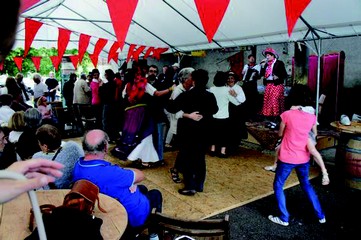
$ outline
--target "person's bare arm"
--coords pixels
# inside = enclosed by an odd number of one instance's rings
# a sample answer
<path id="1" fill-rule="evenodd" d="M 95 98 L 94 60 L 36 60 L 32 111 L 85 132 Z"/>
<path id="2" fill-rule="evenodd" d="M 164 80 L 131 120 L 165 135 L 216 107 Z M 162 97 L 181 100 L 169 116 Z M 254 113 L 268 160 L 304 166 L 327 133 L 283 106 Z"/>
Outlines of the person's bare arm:
<path id="1" fill-rule="evenodd" d="M 312 131 L 316 138 L 317 136 L 317 125 L 316 124 L 312 126 Z"/>
<path id="2" fill-rule="evenodd" d="M 141 182 L 145 179 L 145 175 L 141 170 L 134 168 L 125 168 L 133 171 L 135 175 L 134 184 Z"/>
<path id="3" fill-rule="evenodd" d="M 279 137 L 283 137 L 285 126 L 284 122 L 282 121 L 281 121 L 279 129 L 278 134 Z"/>
<path id="4" fill-rule="evenodd" d="M 133 193 L 137 190 L 137 185 L 135 184 L 139 183 L 145 179 L 145 177 L 144 173 L 140 170 L 133 168 L 127 168 L 125 169 L 131 170 L 133 171 L 135 175 L 134 180 L 134 181 L 133 185 L 129 187 L 130 192 Z"/>
<path id="5" fill-rule="evenodd" d="M 187 118 L 191 119 L 195 121 L 199 121 L 204 117 L 200 114 L 198 113 L 200 112 L 193 112 L 191 113 L 183 113 L 183 118 Z"/>
<path id="6" fill-rule="evenodd" d="M 171 87 L 167 89 L 158 91 L 158 90 L 154 92 L 154 96 L 162 96 L 166 94 L 171 93 L 176 86 L 177 85 L 173 84 L 172 87 Z"/>
<path id="7" fill-rule="evenodd" d="M 32 160 L 28 160 L 16 162 L 9 166 L 6 170 L 12 172 L 24 175 L 27 179 L 23 180 L 7 179 L 0 179 L 0 203 L 3 203 L 9 201 L 23 193 L 33 189 L 37 189 L 55 181 L 55 179 L 61 177 L 63 174 L 61 170 L 64 166 L 60 163 L 54 161 L 50 161 L 45 159 L 34 159 Z"/>

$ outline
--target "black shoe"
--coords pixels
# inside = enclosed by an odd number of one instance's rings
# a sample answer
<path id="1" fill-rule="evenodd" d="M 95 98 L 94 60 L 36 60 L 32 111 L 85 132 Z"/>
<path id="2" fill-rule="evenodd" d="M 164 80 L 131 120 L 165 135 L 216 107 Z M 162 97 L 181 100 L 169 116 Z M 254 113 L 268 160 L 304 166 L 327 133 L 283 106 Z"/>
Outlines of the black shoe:
<path id="1" fill-rule="evenodd" d="M 196 188 L 196 190 L 194 191 L 199 192 L 203 192 L 203 188 Z"/>
<path id="2" fill-rule="evenodd" d="M 179 194 L 189 196 L 194 196 L 196 192 L 195 190 L 190 190 L 186 189 L 182 188 L 184 189 L 179 189 L 178 192 Z"/>
<path id="3" fill-rule="evenodd" d="M 155 167 L 164 166 L 165 165 L 165 161 L 164 160 L 160 160 L 158 161 L 153 163 L 154 168 Z"/>
<path id="4" fill-rule="evenodd" d="M 225 153 L 220 153 L 219 156 L 219 158 L 226 158 L 229 156 Z"/>
<path id="5" fill-rule="evenodd" d="M 130 168 L 131 167 L 139 169 L 148 169 L 154 167 L 154 163 L 143 162 L 139 161 L 134 161 L 134 162 L 130 164 Z"/>

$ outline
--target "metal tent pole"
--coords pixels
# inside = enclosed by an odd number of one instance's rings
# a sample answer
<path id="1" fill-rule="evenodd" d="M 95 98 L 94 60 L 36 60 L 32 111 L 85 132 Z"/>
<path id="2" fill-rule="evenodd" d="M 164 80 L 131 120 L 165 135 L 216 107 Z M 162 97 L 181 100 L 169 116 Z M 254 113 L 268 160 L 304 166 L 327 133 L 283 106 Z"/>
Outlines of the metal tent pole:
<path id="1" fill-rule="evenodd" d="M 318 49 L 317 54 L 318 58 L 317 67 L 317 76 L 316 93 L 316 108 L 315 106 L 316 114 L 316 118 L 318 122 L 319 107 L 317 106 L 319 106 L 320 88 L 320 74 L 321 58 L 321 54 L 322 40 L 320 39 L 318 39 Z"/>

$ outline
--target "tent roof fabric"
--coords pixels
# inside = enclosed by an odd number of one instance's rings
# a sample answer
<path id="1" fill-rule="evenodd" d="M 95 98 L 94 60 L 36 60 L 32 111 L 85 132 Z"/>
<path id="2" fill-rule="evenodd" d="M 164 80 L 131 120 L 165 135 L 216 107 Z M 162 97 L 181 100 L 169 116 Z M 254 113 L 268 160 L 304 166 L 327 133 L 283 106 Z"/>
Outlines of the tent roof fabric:
<path id="1" fill-rule="evenodd" d="M 313 36 L 306 23 L 315 29 L 320 38 L 355 36 L 361 34 L 361 0 L 312 0 L 296 24 L 291 37 L 288 37 L 284 0 L 231 0 L 223 19 L 211 43 L 209 43 L 203 29 L 194 0 L 139 0 L 133 19 L 126 37 L 126 43 L 119 57 L 121 60 L 126 58 L 130 44 L 143 45 L 151 47 L 170 47 L 168 52 L 200 50 L 264 44 L 306 40 L 310 40 Z M 78 48 L 79 35 L 83 33 L 92 36 L 88 50 L 91 53 L 98 38 L 104 38 L 109 40 L 99 56 L 106 57 L 113 42 L 117 40 L 114 32 L 106 2 L 102 0 L 40 0 L 37 4 L 22 13 L 18 29 L 16 42 L 14 47 L 24 47 L 25 31 L 25 18 L 30 18 L 44 23 L 37 34 L 31 46 L 35 48 L 44 47 L 57 47 L 58 28 L 63 28 L 73 31 L 67 49 Z"/>

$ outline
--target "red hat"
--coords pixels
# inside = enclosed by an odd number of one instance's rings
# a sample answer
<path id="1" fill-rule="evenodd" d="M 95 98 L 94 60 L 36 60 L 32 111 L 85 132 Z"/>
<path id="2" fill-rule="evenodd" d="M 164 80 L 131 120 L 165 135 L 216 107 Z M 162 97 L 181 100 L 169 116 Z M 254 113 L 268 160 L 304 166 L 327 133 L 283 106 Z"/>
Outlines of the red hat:
<path id="1" fill-rule="evenodd" d="M 265 48 L 267 49 L 263 50 L 262 55 L 265 56 L 266 56 L 267 53 L 274 55 L 276 59 L 277 58 L 278 60 L 279 56 L 278 53 L 272 48 Z"/>

